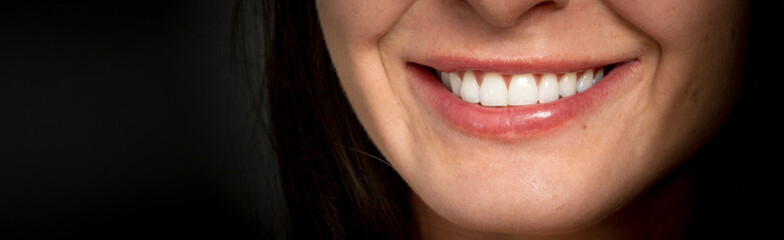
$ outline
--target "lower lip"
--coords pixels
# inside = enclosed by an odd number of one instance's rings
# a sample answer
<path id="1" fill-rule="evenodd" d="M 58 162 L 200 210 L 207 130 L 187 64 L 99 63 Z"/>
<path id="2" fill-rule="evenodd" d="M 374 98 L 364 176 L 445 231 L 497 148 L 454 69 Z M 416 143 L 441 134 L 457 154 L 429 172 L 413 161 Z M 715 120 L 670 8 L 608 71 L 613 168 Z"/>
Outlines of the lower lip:
<path id="1" fill-rule="evenodd" d="M 620 92 L 623 85 L 633 79 L 636 73 L 637 61 L 631 61 L 616 65 L 600 82 L 583 92 L 550 103 L 519 106 L 495 107 L 487 107 L 464 101 L 456 96 L 445 87 L 441 83 L 430 71 L 421 65 L 409 64 L 408 68 L 411 75 L 412 84 L 420 99 L 435 113 L 453 128 L 474 136 L 512 140 L 527 136 L 534 136 L 553 131 L 580 117 L 588 114 L 603 104 L 610 95 Z"/>

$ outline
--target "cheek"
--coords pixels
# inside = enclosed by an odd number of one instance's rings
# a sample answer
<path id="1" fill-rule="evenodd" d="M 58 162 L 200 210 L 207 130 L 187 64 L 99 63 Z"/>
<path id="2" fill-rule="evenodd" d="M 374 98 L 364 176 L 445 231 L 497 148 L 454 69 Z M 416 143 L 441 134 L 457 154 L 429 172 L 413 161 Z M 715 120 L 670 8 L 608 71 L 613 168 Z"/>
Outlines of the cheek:
<path id="1" fill-rule="evenodd" d="M 348 0 L 342 1 L 318 0 L 316 4 L 320 24 L 328 50 L 334 66 L 343 84 L 347 81 L 372 81 L 366 76 L 362 76 L 363 72 L 369 72 L 376 63 L 380 64 L 378 42 L 400 18 L 410 4 L 406 1 L 385 0 L 381 1 Z M 359 88 L 360 92 L 368 89 Z"/>
<path id="2" fill-rule="evenodd" d="M 332 62 L 347 97 L 365 130 L 384 156 L 390 156 L 389 149 L 411 149 L 400 139 L 408 139 L 404 131 L 394 131 L 405 129 L 407 116 L 400 108 L 399 97 L 392 92 L 390 75 L 385 69 L 385 64 L 382 60 L 382 51 L 379 47 L 379 42 L 386 38 L 388 33 L 398 22 L 413 1 L 386 0 L 378 1 L 354 0 L 344 0 L 340 1 L 317 1 L 317 7 L 320 23 Z"/>
<path id="3" fill-rule="evenodd" d="M 337 43 L 331 45 L 349 45 L 353 48 L 377 48 L 377 41 L 389 31 L 413 2 L 413 0 L 380 0 L 376 1 L 356 0 L 343 0 L 339 1 L 329 0 L 320 0 L 316 3 L 322 29 L 329 44 L 330 42 Z"/>
<path id="4" fill-rule="evenodd" d="M 686 122 L 698 121 L 699 116 L 713 117 L 720 109 L 729 104 L 730 96 L 738 89 L 740 68 L 737 53 L 743 41 L 739 39 L 743 34 L 747 7 L 744 1 L 720 0 L 697 0 L 689 1 L 667 0 L 654 1 L 638 0 L 608 0 L 607 3 L 627 25 L 649 39 L 659 51 L 654 78 L 651 83 L 647 108 L 664 118 L 670 117 L 677 121 Z M 689 115 L 693 119 L 687 120 L 675 115 L 684 113 L 692 110 Z M 695 114 L 694 109 L 698 109 L 705 114 Z"/>
<path id="5" fill-rule="evenodd" d="M 746 5 L 743 1 L 717 0 L 698 0 L 688 1 L 666 0 L 656 1 L 634 0 L 613 0 L 607 2 L 618 15 L 642 34 L 650 38 L 657 46 L 660 51 L 660 58 L 657 64 L 655 79 L 652 83 L 652 101 L 674 106 L 674 101 L 696 100 L 710 98 L 714 95 L 727 95 L 727 89 L 736 88 L 739 79 L 736 75 L 740 72 L 737 53 L 742 41 L 739 36 L 742 36 L 745 21 Z"/>
<path id="6" fill-rule="evenodd" d="M 365 110 L 371 94 L 382 94 L 386 92 L 384 88 L 388 83 L 379 51 L 379 42 L 385 35 L 398 21 L 409 5 L 411 1 L 397 1 L 393 0 L 371 1 L 360 0 L 326 1 L 316 1 L 320 24 L 332 63 L 351 102 L 355 107 L 362 106 L 359 110 Z"/>
<path id="7" fill-rule="evenodd" d="M 642 34 L 650 38 L 660 51 L 653 80 L 650 84 L 647 101 L 640 105 L 644 110 L 644 115 L 650 122 L 657 123 L 650 129 L 657 129 L 660 139 L 670 139 L 658 144 L 660 149 L 672 154 L 694 151 L 682 149 L 707 138 L 719 125 L 738 90 L 742 63 L 738 54 L 743 42 L 746 7 L 743 1 L 706 0 L 684 1 L 665 0 L 659 1 L 620 1 L 609 1 L 609 5 L 630 25 L 634 26 Z"/>
<path id="8" fill-rule="evenodd" d="M 690 1 L 670 0 L 651 1 L 643 0 L 612 0 L 607 3 L 623 19 L 630 25 L 654 39 L 661 47 L 664 52 L 690 52 L 696 48 L 704 48 L 706 41 L 713 41 L 712 35 L 720 33 L 730 33 L 733 27 L 741 20 L 741 16 L 745 9 L 744 1 L 718 0 L 694 0 Z"/>

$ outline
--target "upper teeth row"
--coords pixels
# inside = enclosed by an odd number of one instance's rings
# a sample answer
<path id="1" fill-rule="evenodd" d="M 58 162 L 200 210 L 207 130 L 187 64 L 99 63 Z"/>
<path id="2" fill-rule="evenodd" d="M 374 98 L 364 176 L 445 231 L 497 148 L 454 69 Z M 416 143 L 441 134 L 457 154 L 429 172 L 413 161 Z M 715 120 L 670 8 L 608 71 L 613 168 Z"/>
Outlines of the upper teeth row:
<path id="1" fill-rule="evenodd" d="M 473 103 L 479 103 L 484 106 L 504 106 L 511 105 L 515 106 L 551 102 L 563 97 L 568 97 L 588 89 L 604 77 L 604 71 L 601 67 L 596 70 L 590 69 L 580 72 L 572 72 L 560 74 L 549 73 L 541 74 L 516 74 L 511 76 L 508 86 L 504 77 L 500 73 L 485 72 L 477 79 L 478 72 L 470 70 L 464 71 L 462 75 L 458 72 L 438 72 L 443 84 L 456 95 L 465 101 Z M 539 80 L 537 86 L 537 76 Z"/>

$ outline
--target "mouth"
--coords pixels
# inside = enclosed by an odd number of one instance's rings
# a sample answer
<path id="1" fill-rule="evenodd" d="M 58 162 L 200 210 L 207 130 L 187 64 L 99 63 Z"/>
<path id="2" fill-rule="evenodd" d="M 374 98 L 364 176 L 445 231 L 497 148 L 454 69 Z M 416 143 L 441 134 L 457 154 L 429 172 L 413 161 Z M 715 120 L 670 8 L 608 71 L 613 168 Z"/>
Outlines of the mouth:
<path id="1" fill-rule="evenodd" d="M 410 62 L 408 66 L 416 95 L 441 122 L 445 122 L 452 128 L 473 136 L 507 140 L 514 140 L 529 136 L 535 136 L 552 131 L 591 113 L 606 103 L 609 96 L 622 94 L 620 88 L 636 79 L 638 59 L 602 63 L 550 64 L 528 65 L 516 68 L 509 65 L 477 64 L 475 68 L 464 64 L 446 64 L 442 61 L 427 65 Z"/>

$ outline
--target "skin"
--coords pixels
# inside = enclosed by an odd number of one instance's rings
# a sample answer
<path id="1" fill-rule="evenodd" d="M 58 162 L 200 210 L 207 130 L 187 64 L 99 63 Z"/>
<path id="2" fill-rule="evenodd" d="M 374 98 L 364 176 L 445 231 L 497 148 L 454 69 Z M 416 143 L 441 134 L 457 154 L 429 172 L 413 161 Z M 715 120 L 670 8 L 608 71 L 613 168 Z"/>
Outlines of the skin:
<path id="1" fill-rule="evenodd" d="M 725 118 L 739 88 L 747 9 L 743 1 L 717 0 L 676 1 L 608 0 L 535 1 L 473 0 L 463 1 L 441 0 L 316 1 L 328 50 L 342 85 L 361 123 L 384 156 L 411 187 L 415 212 L 424 239 L 448 237 L 452 239 L 625 238 L 641 234 L 669 238 L 681 235 L 687 219 L 692 179 L 689 171 L 678 168 L 715 133 Z M 502 139 L 475 136 L 451 127 L 429 109 L 413 89 L 407 64 L 433 54 L 448 54 L 488 59 L 544 59 L 549 61 L 598 60 L 631 55 L 638 63 L 633 78 L 607 96 L 601 104 L 575 119 L 546 133 Z"/>

